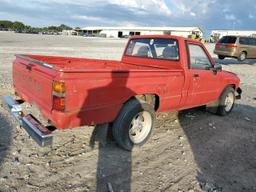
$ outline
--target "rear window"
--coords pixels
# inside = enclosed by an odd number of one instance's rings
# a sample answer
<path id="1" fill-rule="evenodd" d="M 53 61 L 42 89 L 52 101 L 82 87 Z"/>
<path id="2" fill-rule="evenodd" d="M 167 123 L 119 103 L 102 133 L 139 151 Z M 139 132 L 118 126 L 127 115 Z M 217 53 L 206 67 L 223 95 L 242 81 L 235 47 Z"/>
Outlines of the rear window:
<path id="1" fill-rule="evenodd" d="M 234 44 L 236 43 L 237 37 L 231 36 L 226 36 L 222 37 L 219 41 L 219 43 Z"/>
<path id="2" fill-rule="evenodd" d="M 137 39 L 134 39 L 130 40 L 130 41 L 127 48 L 125 52 L 126 55 L 130 56 L 146 58 L 160 59 L 171 60 L 178 60 L 179 56 L 178 43 L 176 39 L 154 38 L 141 38 Z"/>

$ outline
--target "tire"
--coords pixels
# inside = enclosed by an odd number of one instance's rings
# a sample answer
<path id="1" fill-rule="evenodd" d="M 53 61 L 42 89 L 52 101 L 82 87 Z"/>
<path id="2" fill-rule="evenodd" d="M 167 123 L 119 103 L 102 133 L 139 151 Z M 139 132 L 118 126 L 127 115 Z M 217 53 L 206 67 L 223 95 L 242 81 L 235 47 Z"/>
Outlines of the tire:
<path id="1" fill-rule="evenodd" d="M 129 101 L 124 105 L 115 121 L 113 123 L 112 131 L 114 139 L 120 147 L 126 150 L 130 151 L 132 150 L 134 146 L 141 146 L 147 141 L 151 134 L 152 130 L 154 126 L 155 116 L 155 112 L 153 106 L 143 101 L 135 99 L 133 99 Z"/>
<path id="2" fill-rule="evenodd" d="M 221 60 L 225 59 L 225 56 L 219 55 L 218 54 L 218 58 Z"/>
<path id="3" fill-rule="evenodd" d="M 247 54 L 244 50 L 243 52 L 241 52 L 238 58 L 239 61 L 243 61 L 246 60 L 247 56 Z"/>
<path id="4" fill-rule="evenodd" d="M 223 116 L 228 115 L 232 110 L 234 106 L 235 100 L 235 90 L 231 87 L 230 86 L 226 88 L 221 95 L 219 101 L 219 105 L 217 109 L 217 114 Z"/>

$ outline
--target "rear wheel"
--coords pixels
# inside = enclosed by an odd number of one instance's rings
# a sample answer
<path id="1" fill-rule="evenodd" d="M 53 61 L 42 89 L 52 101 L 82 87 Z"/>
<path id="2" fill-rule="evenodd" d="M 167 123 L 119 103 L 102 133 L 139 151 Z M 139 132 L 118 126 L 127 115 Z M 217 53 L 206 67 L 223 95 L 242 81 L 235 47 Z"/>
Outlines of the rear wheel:
<path id="1" fill-rule="evenodd" d="M 225 59 L 225 56 L 221 55 L 218 55 L 218 58 L 221 60 Z"/>
<path id="2" fill-rule="evenodd" d="M 244 61 L 246 59 L 247 55 L 247 53 L 243 51 L 244 52 L 241 52 L 238 58 L 239 61 Z"/>
<path id="3" fill-rule="evenodd" d="M 117 118 L 113 123 L 113 134 L 114 138 L 119 146 L 125 149 L 130 151 L 135 146 L 139 146 L 145 143 L 148 139 L 149 138 L 153 128 L 155 119 L 155 114 L 153 106 L 143 101 L 138 100 L 136 99 L 132 99 L 126 103 L 119 114 Z"/>
<path id="4" fill-rule="evenodd" d="M 235 90 L 231 87 L 227 87 L 223 92 L 221 96 L 219 101 L 219 105 L 217 110 L 217 114 L 224 116 L 225 115 L 229 114 L 232 110 L 234 106 L 235 100 Z"/>

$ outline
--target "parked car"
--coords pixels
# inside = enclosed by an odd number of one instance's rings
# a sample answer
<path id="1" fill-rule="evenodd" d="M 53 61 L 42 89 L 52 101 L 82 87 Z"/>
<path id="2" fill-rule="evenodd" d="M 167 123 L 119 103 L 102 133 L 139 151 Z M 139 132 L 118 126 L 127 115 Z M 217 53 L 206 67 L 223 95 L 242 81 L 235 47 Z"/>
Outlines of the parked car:
<path id="1" fill-rule="evenodd" d="M 135 146 L 143 145 L 149 137 L 154 126 L 155 112 L 173 111 L 206 105 L 210 111 L 220 115 L 226 115 L 231 112 L 234 105 L 235 99 L 239 99 L 241 94 L 240 81 L 236 74 L 222 70 L 220 65 L 215 64 L 209 53 L 201 42 L 187 38 L 165 35 L 151 36 L 134 36 L 129 39 L 121 61 L 74 58 L 69 57 L 27 55 L 17 55 L 13 63 L 13 84 L 16 95 L 21 99 L 15 100 L 9 96 L 3 96 L 4 101 L 11 110 L 12 114 L 38 144 L 44 146 L 52 143 L 53 133 L 54 128 L 59 129 L 64 129 L 87 125 L 107 125 L 112 126 L 113 135 L 118 145 L 127 150 L 131 150 Z M 24 114 L 21 107 L 23 101 L 37 106 L 49 125 L 43 125 L 31 114 Z"/>
<path id="2" fill-rule="evenodd" d="M 256 58 L 256 38 L 252 37 L 236 36 L 223 36 L 217 43 L 215 47 L 214 53 L 217 54 L 219 59 L 223 59 L 226 57 L 231 57 L 236 58 L 240 61 L 243 61 L 248 58 Z"/>

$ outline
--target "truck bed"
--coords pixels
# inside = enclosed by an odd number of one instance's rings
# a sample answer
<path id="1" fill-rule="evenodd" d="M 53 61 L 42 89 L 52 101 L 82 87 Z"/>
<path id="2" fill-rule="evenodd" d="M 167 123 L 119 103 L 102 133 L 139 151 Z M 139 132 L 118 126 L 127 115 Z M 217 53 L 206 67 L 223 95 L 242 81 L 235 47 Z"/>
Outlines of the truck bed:
<path id="1" fill-rule="evenodd" d="M 179 62 L 164 65 L 154 66 L 154 63 L 135 63 L 126 63 L 117 61 L 107 60 L 89 59 L 51 56 L 25 55 L 17 55 L 13 65 L 13 82 L 16 93 L 25 101 L 36 106 L 41 112 L 45 119 L 50 121 L 55 127 L 61 129 L 74 127 L 84 125 L 93 125 L 101 123 L 113 121 L 124 102 L 135 95 L 146 93 L 153 93 L 162 95 L 163 106 L 158 110 L 165 110 L 165 97 L 167 102 L 172 103 L 173 107 L 179 104 L 181 96 L 181 91 L 184 81 L 184 72 Z M 53 82 L 61 82 L 65 83 L 66 90 L 65 95 L 65 111 L 56 111 L 53 107 Z M 169 90 L 173 90 L 171 98 L 169 95 Z"/>
<path id="2" fill-rule="evenodd" d="M 48 67 L 47 66 L 56 70 L 66 72 L 85 71 L 98 70 L 102 71 L 107 70 L 128 70 L 126 71 L 133 70 L 164 70 L 170 68 L 169 66 L 158 66 L 146 64 L 126 63 L 120 61 L 112 60 L 89 59 L 85 58 L 62 57 L 56 56 L 49 56 L 29 55 L 18 55 L 16 56 L 26 60 L 30 60 L 34 62 L 44 63 L 46 67 Z M 178 69 L 181 67 L 173 65 L 172 68 L 173 70 Z"/>

